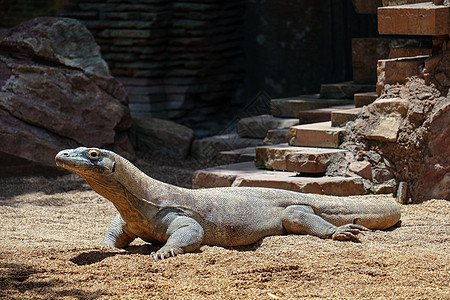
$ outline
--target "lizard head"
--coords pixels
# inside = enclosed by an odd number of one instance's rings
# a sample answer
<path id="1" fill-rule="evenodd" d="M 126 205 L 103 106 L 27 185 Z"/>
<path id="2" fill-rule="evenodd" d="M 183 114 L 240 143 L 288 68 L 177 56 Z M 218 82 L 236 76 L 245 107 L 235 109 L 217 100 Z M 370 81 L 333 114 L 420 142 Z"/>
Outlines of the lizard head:
<path id="1" fill-rule="evenodd" d="M 115 160 L 114 153 L 110 151 L 96 148 L 90 148 L 80 147 L 75 149 L 68 149 L 60 151 L 55 158 L 56 164 L 66 169 L 77 173 L 81 175 L 107 175 L 115 173 Z"/>

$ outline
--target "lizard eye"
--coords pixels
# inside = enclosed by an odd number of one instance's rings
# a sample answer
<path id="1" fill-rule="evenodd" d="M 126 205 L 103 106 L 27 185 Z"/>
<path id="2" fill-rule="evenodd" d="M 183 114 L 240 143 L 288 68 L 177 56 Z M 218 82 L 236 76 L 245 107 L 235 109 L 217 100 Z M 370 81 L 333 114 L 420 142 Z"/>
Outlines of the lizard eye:
<path id="1" fill-rule="evenodd" d="M 95 149 L 91 150 L 88 153 L 89 158 L 92 159 L 98 159 L 100 155 L 100 152 L 97 150 L 93 150 Z"/>

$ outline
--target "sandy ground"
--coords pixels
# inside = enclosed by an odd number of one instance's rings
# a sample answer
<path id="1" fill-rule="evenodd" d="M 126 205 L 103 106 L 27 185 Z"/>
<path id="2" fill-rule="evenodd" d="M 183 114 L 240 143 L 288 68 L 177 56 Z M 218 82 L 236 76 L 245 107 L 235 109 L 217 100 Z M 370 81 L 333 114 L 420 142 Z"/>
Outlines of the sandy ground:
<path id="1" fill-rule="evenodd" d="M 389 231 L 368 232 L 362 238 L 362 243 L 339 242 L 308 236 L 284 236 L 268 237 L 254 245 L 235 249 L 203 246 L 196 252 L 157 262 L 148 255 L 159 247 L 137 240 L 125 251 L 99 248 L 103 234 L 116 212 L 112 204 L 95 193 L 76 174 L 56 178 L 32 177 L 0 179 L 0 298 L 13 299 L 241 299 L 343 298 L 348 299 L 450 299 L 450 201 L 432 200 L 419 205 L 410 205 L 402 207 L 402 226 Z M 195 161 L 179 162 L 152 161 L 148 156 L 139 162 L 140 168 L 164 181 L 188 187 L 192 171 L 200 166 Z"/>

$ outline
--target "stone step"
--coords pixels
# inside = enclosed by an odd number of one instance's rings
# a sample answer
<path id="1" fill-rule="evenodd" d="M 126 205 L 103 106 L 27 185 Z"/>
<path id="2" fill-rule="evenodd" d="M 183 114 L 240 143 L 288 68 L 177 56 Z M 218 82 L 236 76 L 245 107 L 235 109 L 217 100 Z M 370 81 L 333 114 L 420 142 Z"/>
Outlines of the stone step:
<path id="1" fill-rule="evenodd" d="M 394 35 L 419 35 L 436 36 L 449 34 L 449 27 L 448 23 L 449 15 L 449 7 L 445 5 L 436 5 L 432 2 L 428 2 L 424 3 L 420 3 L 394 6 L 378 7 L 378 30 L 379 34 Z"/>
<path id="2" fill-rule="evenodd" d="M 293 118 L 298 118 L 299 112 L 306 110 L 329 107 L 332 106 L 353 104 L 353 100 L 345 99 L 322 99 L 319 94 L 315 94 L 311 95 L 305 95 L 297 97 L 286 98 L 272 99 L 270 104 L 271 106 L 271 114 L 276 117 Z"/>
<path id="3" fill-rule="evenodd" d="M 344 127 L 348 122 L 353 121 L 358 117 L 362 110 L 362 108 L 355 108 L 351 109 L 341 110 L 336 110 L 331 113 L 331 123 L 333 127 Z"/>
<path id="4" fill-rule="evenodd" d="M 382 6 L 382 0 L 353 0 L 352 2 L 355 9 L 356 13 L 361 14 L 376 14 L 377 12 L 377 8 L 381 6 Z"/>
<path id="5" fill-rule="evenodd" d="M 256 168 L 252 162 L 245 162 L 243 163 L 233 164 L 215 167 L 196 171 L 193 175 L 193 188 L 202 188 L 225 187 L 260 187 L 282 189 L 305 193 L 310 193 L 340 196 L 361 195 L 367 193 L 361 178 L 357 177 L 304 177 L 296 176 L 296 172 L 286 172 L 262 170 Z"/>
<path id="6" fill-rule="evenodd" d="M 363 84 L 351 82 L 342 82 L 344 83 L 322 84 L 320 90 L 320 94 L 321 98 L 346 99 L 353 99 L 354 94 L 357 93 L 368 92 L 375 91 L 376 88 L 374 84 Z"/>
<path id="7" fill-rule="evenodd" d="M 243 148 L 252 147 L 263 145 L 263 139 L 247 138 L 243 138 L 236 134 L 227 134 L 215 136 L 194 140 L 192 144 L 191 150 L 191 154 L 195 157 L 203 158 L 212 159 L 216 158 L 219 152 Z"/>
<path id="8" fill-rule="evenodd" d="M 277 144 L 286 143 L 288 142 L 289 132 L 289 128 L 282 128 L 278 129 L 272 129 L 268 131 L 266 136 L 264 140 L 264 145 L 273 145 Z"/>
<path id="9" fill-rule="evenodd" d="M 257 168 L 283 171 L 287 171 L 305 173 L 324 173 L 331 160 L 345 155 L 348 151 L 340 149 L 319 148 L 309 147 L 303 147 L 291 146 L 287 144 L 278 144 L 280 145 L 262 146 L 256 147 L 255 165 Z"/>
<path id="10" fill-rule="evenodd" d="M 322 122 L 318 123 L 306 124 L 301 125 L 291 126 L 289 133 L 289 144 L 292 146 L 316 147 L 331 148 L 338 148 L 341 141 L 342 136 L 344 129 L 336 127 L 332 127 L 330 122 Z"/>
<path id="11" fill-rule="evenodd" d="M 218 153 L 217 158 L 217 163 L 222 165 L 242 162 L 250 162 L 248 161 L 254 162 L 256 154 L 255 153 L 255 147 L 246 147 L 248 148 L 243 148 L 226 151 L 222 151 Z"/>
<path id="12" fill-rule="evenodd" d="M 299 120 L 296 118 L 285 118 L 275 117 L 271 115 L 261 115 L 257 116 L 253 116 L 241 119 L 237 125 L 237 129 L 239 136 L 243 137 L 258 138 L 265 138 L 268 130 L 272 129 L 283 128 L 288 128 L 295 125 L 299 124 Z"/>
<path id="13" fill-rule="evenodd" d="M 308 110 L 299 112 L 299 123 L 302 124 L 316 123 L 319 122 L 330 121 L 331 119 L 331 115 L 332 111 L 337 110 L 346 110 L 351 109 L 356 107 L 352 104 L 347 105 L 333 106 L 331 107 Z M 295 124 L 291 126 L 298 125 L 296 124 Z"/>
<path id="14" fill-rule="evenodd" d="M 368 92 L 366 93 L 358 93 L 354 95 L 354 99 L 355 107 L 358 108 L 368 105 L 372 103 L 378 98 L 378 94 L 375 92 Z"/>

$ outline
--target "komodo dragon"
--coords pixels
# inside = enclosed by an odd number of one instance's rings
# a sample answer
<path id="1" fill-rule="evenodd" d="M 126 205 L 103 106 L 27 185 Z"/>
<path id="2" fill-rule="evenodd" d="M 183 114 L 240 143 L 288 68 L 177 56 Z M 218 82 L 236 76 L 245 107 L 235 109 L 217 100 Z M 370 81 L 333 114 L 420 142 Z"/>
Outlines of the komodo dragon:
<path id="1" fill-rule="evenodd" d="M 363 200 L 340 197 L 311 195 L 277 189 L 245 187 L 230 187 L 192 190 L 178 187 L 158 181 L 146 175 L 124 158 L 108 150 L 80 147 L 59 152 L 55 158 L 57 165 L 79 174 L 85 179 L 92 189 L 112 202 L 120 213 L 112 222 L 104 238 L 104 246 L 123 248 L 130 244 L 137 236 L 150 243 L 166 243 L 163 247 L 151 255 L 157 260 L 196 250 L 202 244 L 222 246 L 238 246 L 251 244 L 266 236 L 288 234 L 306 234 L 337 240 L 359 241 L 357 234 L 368 229 L 386 229 L 396 224 L 400 218 L 400 210 L 395 201 L 382 199 L 375 201 Z"/>

